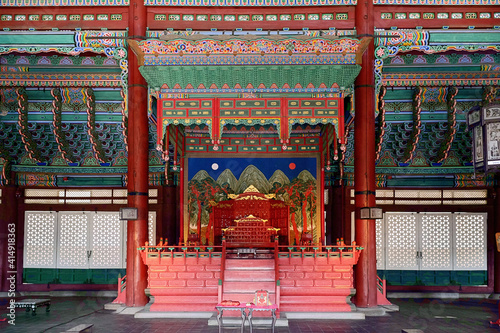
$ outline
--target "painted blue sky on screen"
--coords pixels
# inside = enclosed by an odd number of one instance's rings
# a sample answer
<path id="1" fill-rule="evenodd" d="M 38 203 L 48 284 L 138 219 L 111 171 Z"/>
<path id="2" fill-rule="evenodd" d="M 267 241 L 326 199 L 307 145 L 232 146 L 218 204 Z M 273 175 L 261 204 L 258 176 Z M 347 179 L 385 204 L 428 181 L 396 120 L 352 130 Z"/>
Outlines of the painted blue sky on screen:
<path id="1" fill-rule="evenodd" d="M 265 176 L 268 180 L 272 176 L 275 171 L 279 169 L 291 180 L 297 177 L 302 170 L 308 170 L 316 179 L 316 158 L 308 157 L 272 158 L 188 158 L 188 180 L 190 180 L 201 170 L 205 170 L 213 179 L 217 179 L 220 174 L 226 169 L 231 170 L 234 176 L 238 179 L 247 166 L 253 165 L 259 169 Z"/>

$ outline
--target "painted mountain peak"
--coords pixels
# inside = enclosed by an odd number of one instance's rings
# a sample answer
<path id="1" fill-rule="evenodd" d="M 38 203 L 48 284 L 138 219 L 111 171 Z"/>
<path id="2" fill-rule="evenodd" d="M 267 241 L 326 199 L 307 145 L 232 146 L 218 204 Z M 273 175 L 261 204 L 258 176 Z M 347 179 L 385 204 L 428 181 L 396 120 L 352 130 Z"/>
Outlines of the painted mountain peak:
<path id="1" fill-rule="evenodd" d="M 216 181 L 217 184 L 222 185 L 226 183 L 228 184 L 230 189 L 234 192 L 236 192 L 238 185 L 238 181 L 230 169 L 225 169 L 218 177 Z"/>
<path id="2" fill-rule="evenodd" d="M 276 170 L 270 178 L 269 181 L 272 187 L 275 183 L 279 183 L 282 186 L 289 184 L 290 182 L 289 178 L 286 176 L 284 172 L 280 170 Z M 307 172 L 310 174 L 308 171 Z"/>
<path id="3" fill-rule="evenodd" d="M 259 191 L 261 193 L 269 193 L 271 186 L 269 182 L 264 175 L 257 167 L 253 165 L 248 165 L 244 170 L 240 176 L 236 193 L 242 193 L 251 185 L 255 186 Z"/>
<path id="4" fill-rule="evenodd" d="M 222 187 L 226 183 L 235 194 L 240 194 L 251 185 L 255 186 L 259 191 L 261 193 L 267 194 L 271 192 L 274 184 L 277 183 L 282 187 L 291 183 L 291 180 L 286 176 L 284 172 L 280 170 L 276 170 L 268 180 L 262 172 L 255 165 L 248 165 L 241 174 L 239 179 L 236 178 L 230 169 L 225 169 L 215 180 L 204 170 L 199 170 L 190 181 L 191 182 L 195 181 L 202 182 L 207 179 L 209 179 Z M 308 170 L 302 170 L 297 177 L 297 178 L 304 182 L 316 181 L 314 177 Z"/>

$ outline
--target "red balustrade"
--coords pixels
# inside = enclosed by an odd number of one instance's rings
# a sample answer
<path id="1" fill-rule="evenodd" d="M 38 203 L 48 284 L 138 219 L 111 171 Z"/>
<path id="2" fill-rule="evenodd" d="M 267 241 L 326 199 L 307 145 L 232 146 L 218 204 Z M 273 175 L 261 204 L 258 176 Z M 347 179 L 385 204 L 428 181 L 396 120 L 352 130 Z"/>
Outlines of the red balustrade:
<path id="1" fill-rule="evenodd" d="M 352 245 L 341 244 L 336 246 L 307 245 L 303 246 L 281 246 L 274 242 L 274 265 L 275 303 L 281 311 L 315 311 L 320 312 L 351 311 L 350 296 L 354 295 L 353 266 L 357 263 L 362 248 Z M 222 301 L 224 284 L 226 242 L 222 241 L 222 246 L 147 246 L 140 248 L 141 256 L 148 268 L 148 290 L 155 299 L 150 311 L 213 311 L 213 307 Z M 232 259 L 233 264 L 239 260 Z M 241 259 L 242 264 L 246 261 Z"/>

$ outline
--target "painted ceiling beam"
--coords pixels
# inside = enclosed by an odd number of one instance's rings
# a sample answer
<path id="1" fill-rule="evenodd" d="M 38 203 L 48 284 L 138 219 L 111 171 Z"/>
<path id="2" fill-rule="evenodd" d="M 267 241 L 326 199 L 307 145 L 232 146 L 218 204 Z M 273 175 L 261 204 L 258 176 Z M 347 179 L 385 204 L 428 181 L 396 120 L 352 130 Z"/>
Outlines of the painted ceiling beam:
<path id="1" fill-rule="evenodd" d="M 61 154 L 63 159 L 70 163 L 75 163 L 76 159 L 72 152 L 66 139 L 66 137 L 61 125 L 62 125 L 62 97 L 60 89 L 54 87 L 51 91 L 53 98 L 52 106 L 53 120 L 53 131 L 58 147 L 58 149 Z"/>
<path id="2" fill-rule="evenodd" d="M 38 73 L 34 74 L 28 73 L 0 73 L 0 86 L 9 87 L 23 86 L 28 87 L 108 87 L 121 87 L 122 83 L 120 74 L 92 74 L 92 75 L 81 73 L 83 74 L 44 74 Z"/>
<path id="3" fill-rule="evenodd" d="M 289 89 L 293 92 L 308 91 L 338 91 L 351 87 L 360 69 L 360 60 L 371 39 L 342 38 L 337 36 L 314 37 L 306 36 L 293 37 L 281 36 L 257 36 L 249 35 L 237 37 L 223 36 L 208 36 L 196 35 L 179 38 L 179 36 L 165 35 L 162 40 L 128 41 L 139 62 L 141 72 L 151 88 L 156 90 L 163 89 L 183 89 L 192 93 L 210 89 L 220 92 L 243 89 L 267 92 L 279 91 Z"/>
<path id="4" fill-rule="evenodd" d="M 500 71 L 496 72 L 477 72 L 455 73 L 388 73 L 382 75 L 382 79 L 383 85 L 390 87 L 402 87 L 410 85 L 414 85 L 432 87 L 440 86 L 445 87 L 450 85 L 455 86 L 469 87 L 471 86 L 480 87 L 486 85 L 500 85 Z"/>
<path id="5" fill-rule="evenodd" d="M 91 88 L 87 88 L 84 90 L 87 100 L 87 131 L 94 155 L 100 163 L 106 163 L 108 162 L 99 137 L 98 133 L 96 129 L 95 116 L 95 96 Z"/>
<path id="6" fill-rule="evenodd" d="M 28 154 L 29 158 L 37 162 L 42 162 L 41 156 L 38 150 L 37 145 L 33 138 L 32 134 L 29 129 L 28 120 L 28 106 L 29 106 L 27 94 L 25 88 L 17 88 L 16 90 L 18 106 L 18 117 L 19 133 L 23 142 L 25 150 Z"/>
<path id="7" fill-rule="evenodd" d="M 64 112 L 61 116 L 61 124 L 68 124 L 87 123 L 87 114 L 83 113 L 73 114 Z M 53 119 L 53 116 L 44 112 L 35 112 L 29 111 L 29 122 L 44 123 L 52 123 Z M 111 115 L 103 113 L 97 114 L 96 112 L 95 121 L 97 123 L 122 123 L 122 114 L 115 115 Z M 16 123 L 18 116 L 13 114 L 8 114 L 0 118 L 3 123 Z"/>
<path id="8" fill-rule="evenodd" d="M 386 124 L 385 117 L 386 111 L 384 98 L 387 91 L 387 87 L 381 87 L 378 98 L 378 135 L 376 139 L 376 155 L 375 159 L 377 162 L 380 158 L 380 156 L 382 149 L 383 141 L 385 133 L 385 128 Z"/>
<path id="9" fill-rule="evenodd" d="M 448 127 L 444 139 L 441 143 L 436 161 L 436 163 L 441 163 L 447 158 L 451 148 L 451 144 L 453 143 L 455 137 L 456 129 L 456 123 L 457 125 L 456 116 L 457 111 L 456 104 L 456 97 L 459 90 L 455 87 L 449 87 L 448 90 L 447 96 L 448 120 L 447 125 Z"/>
<path id="10" fill-rule="evenodd" d="M 360 65 L 350 65 L 330 66 L 326 65 L 278 66 L 222 66 L 143 66 L 139 69 L 152 89 L 163 90 L 167 89 L 180 92 L 201 93 L 208 90 L 213 90 L 220 93 L 233 91 L 246 90 L 269 92 L 288 91 L 292 92 L 311 91 L 338 92 L 351 87 L 360 69 Z"/>
<path id="11" fill-rule="evenodd" d="M 413 113 L 412 130 L 405 149 L 402 160 L 403 163 L 409 163 L 413 157 L 418 143 L 420 139 L 421 129 L 421 116 L 422 88 L 420 87 L 415 87 L 413 102 Z"/>

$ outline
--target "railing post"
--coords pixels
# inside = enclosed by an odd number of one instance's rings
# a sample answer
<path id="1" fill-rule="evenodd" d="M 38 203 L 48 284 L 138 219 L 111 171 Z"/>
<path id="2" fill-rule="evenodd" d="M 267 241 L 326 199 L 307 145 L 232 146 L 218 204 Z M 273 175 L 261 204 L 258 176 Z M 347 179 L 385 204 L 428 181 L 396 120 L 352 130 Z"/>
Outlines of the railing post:
<path id="1" fill-rule="evenodd" d="M 222 244 L 221 261 L 220 278 L 218 290 L 219 295 L 219 304 L 222 300 L 223 293 L 224 275 L 225 268 L 226 254 L 226 241 L 224 236 L 222 239 Z"/>
<path id="2" fill-rule="evenodd" d="M 280 290 L 279 269 L 279 244 L 278 239 L 279 241 L 279 236 L 275 236 L 274 248 L 275 266 L 275 302 L 277 306 L 279 312 L 280 306 Z"/>

